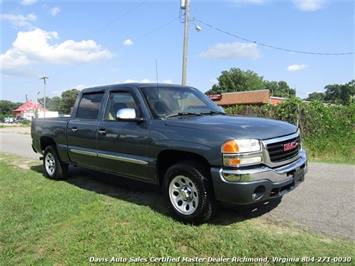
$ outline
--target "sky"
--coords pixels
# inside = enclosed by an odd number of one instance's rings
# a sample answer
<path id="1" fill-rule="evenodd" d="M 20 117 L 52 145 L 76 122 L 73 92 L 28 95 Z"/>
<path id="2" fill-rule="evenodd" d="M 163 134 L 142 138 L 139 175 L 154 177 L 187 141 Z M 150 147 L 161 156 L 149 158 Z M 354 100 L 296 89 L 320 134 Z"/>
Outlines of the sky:
<path id="1" fill-rule="evenodd" d="M 0 0 L 1 14 L 1 86 L 0 99 L 16 102 L 34 101 L 44 96 L 44 80 L 40 77 L 46 77 L 46 96 L 51 98 L 73 88 L 80 89 L 100 85 L 130 82 L 154 82 L 181 84 L 185 10 L 181 9 L 181 0 L 81 1 Z M 324 92 L 325 85 L 349 83 L 354 77 L 354 23 L 355 5 L 352 0 L 335 1 L 325 0 L 278 0 L 210 1 L 190 0 L 190 21 L 188 35 L 188 51 L 186 84 L 197 88 L 204 92 L 212 88 L 223 71 L 228 71 L 232 68 L 239 68 L 244 71 L 251 70 L 268 81 L 286 81 L 291 88 L 296 89 L 297 97 L 306 98 L 310 92 Z"/>

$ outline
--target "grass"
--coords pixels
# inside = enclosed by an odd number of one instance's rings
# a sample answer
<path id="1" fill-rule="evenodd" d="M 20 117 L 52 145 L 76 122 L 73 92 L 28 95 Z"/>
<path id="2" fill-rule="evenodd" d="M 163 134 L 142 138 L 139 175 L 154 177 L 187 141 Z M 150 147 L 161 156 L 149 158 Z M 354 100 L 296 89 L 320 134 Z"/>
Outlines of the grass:
<path id="1" fill-rule="evenodd" d="M 324 163 L 334 164 L 338 164 L 355 165 L 354 154 L 352 151 L 354 149 L 353 145 L 349 145 L 349 147 L 347 150 L 345 146 L 339 147 L 338 148 L 335 142 L 332 142 L 328 145 L 333 147 L 329 148 L 325 151 L 319 152 L 321 151 L 314 152 L 310 146 L 309 140 L 303 140 L 303 146 L 307 152 L 307 155 L 309 162 Z"/>
<path id="2" fill-rule="evenodd" d="M 54 181 L 44 178 L 41 166 L 36 162 L 7 155 L 0 153 L 0 265 L 87 265 L 95 261 L 131 262 L 136 261 L 135 265 L 143 265 L 145 261 L 155 260 L 155 264 L 160 265 L 166 264 L 170 261 L 172 265 L 183 265 L 189 262 L 193 266 L 196 258 L 203 260 L 218 260 L 223 256 L 230 264 L 233 258 L 267 258 L 272 265 L 282 265 L 272 261 L 274 257 L 280 258 L 327 257 L 355 257 L 354 242 L 338 238 L 310 233 L 306 227 L 295 224 L 286 224 L 281 221 L 270 221 L 261 217 L 249 218 L 240 218 L 232 211 L 228 211 L 206 224 L 196 227 L 179 223 L 169 217 L 162 205 L 160 192 L 156 190 L 138 188 L 127 185 L 119 186 L 109 185 L 93 179 L 86 172 L 74 171 L 71 178 L 66 181 Z M 256 265 L 263 264 L 254 262 L 249 265 Z"/>

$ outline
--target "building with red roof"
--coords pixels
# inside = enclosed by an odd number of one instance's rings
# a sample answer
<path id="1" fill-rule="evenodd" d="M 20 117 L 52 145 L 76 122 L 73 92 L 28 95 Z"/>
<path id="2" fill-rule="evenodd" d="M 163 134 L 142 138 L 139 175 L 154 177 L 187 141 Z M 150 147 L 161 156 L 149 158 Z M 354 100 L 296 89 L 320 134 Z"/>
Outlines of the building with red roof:
<path id="1" fill-rule="evenodd" d="M 276 105 L 282 103 L 288 99 L 277 97 L 270 97 L 270 93 L 268 89 L 264 89 L 266 90 L 261 90 L 245 91 L 225 93 L 212 95 L 208 95 L 209 98 L 213 100 L 216 104 L 225 108 L 237 105 L 257 105 L 259 106 L 267 104 L 271 104 Z"/>
<path id="2" fill-rule="evenodd" d="M 17 117 L 22 117 L 27 119 L 30 120 L 35 117 L 56 117 L 58 116 L 58 112 L 52 112 L 44 109 L 41 105 L 30 100 L 25 103 L 16 109 L 11 112 Z M 37 116 L 36 114 L 37 111 Z"/>

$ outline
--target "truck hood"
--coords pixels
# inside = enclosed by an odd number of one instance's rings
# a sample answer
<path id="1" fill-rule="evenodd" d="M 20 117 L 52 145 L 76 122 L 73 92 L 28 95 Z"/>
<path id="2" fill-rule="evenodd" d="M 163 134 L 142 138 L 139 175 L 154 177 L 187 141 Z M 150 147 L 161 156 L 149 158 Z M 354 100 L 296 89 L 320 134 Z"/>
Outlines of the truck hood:
<path id="1" fill-rule="evenodd" d="M 207 115 L 205 116 L 198 116 L 182 117 L 178 119 L 165 120 L 165 125 L 168 126 L 200 130 L 204 131 L 207 130 L 232 137 L 241 139 L 246 138 L 262 139 L 263 140 L 288 135 L 297 132 L 297 127 L 291 124 L 281 121 L 270 119 L 250 117 L 219 115 Z"/>

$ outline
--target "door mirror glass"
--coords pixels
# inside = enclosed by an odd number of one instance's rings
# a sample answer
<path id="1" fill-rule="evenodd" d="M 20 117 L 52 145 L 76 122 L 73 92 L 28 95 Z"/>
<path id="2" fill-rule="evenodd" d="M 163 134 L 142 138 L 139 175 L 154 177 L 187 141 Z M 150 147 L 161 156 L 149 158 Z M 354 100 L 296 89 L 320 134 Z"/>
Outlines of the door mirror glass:
<path id="1" fill-rule="evenodd" d="M 124 109 L 119 109 L 117 112 L 116 118 L 120 120 L 129 120 L 136 119 L 136 113 L 135 109 L 131 108 L 122 108 Z"/>

